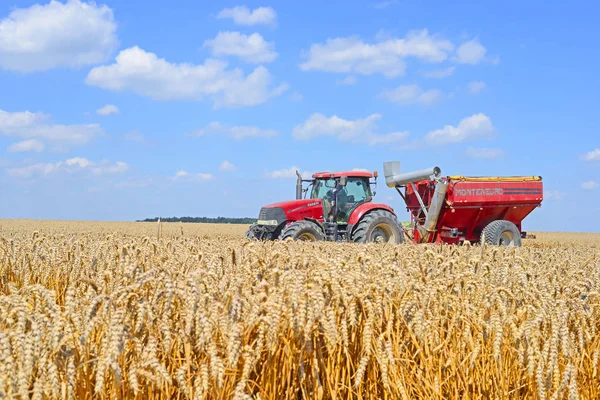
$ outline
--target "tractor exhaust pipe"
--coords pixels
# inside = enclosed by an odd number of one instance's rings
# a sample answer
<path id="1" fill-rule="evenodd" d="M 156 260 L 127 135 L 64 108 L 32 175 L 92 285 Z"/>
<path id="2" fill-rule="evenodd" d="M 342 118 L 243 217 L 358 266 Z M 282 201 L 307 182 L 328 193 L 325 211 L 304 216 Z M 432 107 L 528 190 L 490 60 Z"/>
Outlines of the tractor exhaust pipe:
<path id="1" fill-rule="evenodd" d="M 298 170 L 296 170 L 297 179 L 296 190 L 296 200 L 301 200 L 302 198 L 302 177 Z"/>
<path id="2" fill-rule="evenodd" d="M 396 161 L 391 162 L 384 162 L 384 173 L 387 186 L 391 188 L 427 179 L 431 176 L 438 178 L 441 174 L 441 170 L 438 166 L 422 170 L 406 173 L 400 173 L 400 162 Z"/>

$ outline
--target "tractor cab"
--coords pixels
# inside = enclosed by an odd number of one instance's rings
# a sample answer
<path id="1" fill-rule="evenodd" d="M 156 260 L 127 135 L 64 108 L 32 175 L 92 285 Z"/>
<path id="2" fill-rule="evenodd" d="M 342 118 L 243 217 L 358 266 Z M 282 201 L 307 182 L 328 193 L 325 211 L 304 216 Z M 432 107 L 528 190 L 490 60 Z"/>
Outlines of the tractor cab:
<path id="1" fill-rule="evenodd" d="M 347 224 L 352 211 L 361 204 L 372 201 L 374 193 L 371 188 L 371 185 L 375 185 L 376 181 L 371 182 L 370 178 L 374 176 L 367 172 L 359 172 L 354 171 L 346 173 L 318 173 L 313 175 L 313 179 L 307 187 L 302 189 L 306 197 L 310 191 L 310 199 L 318 199 L 322 200 L 323 210 L 323 219 L 341 224 Z"/>

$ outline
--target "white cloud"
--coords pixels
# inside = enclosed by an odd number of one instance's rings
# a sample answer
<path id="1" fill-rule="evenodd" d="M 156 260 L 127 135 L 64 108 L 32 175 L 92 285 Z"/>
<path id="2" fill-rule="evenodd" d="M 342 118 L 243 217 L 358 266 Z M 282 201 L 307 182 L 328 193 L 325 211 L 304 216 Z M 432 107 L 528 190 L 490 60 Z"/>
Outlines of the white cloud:
<path id="1" fill-rule="evenodd" d="M 454 47 L 451 42 L 436 35 L 430 35 L 427 30 L 409 32 L 405 38 L 387 38 L 379 40 L 372 44 L 366 43 L 356 36 L 328 39 L 325 44 L 313 44 L 306 55 L 307 60 L 299 66 L 303 70 L 317 70 L 329 72 L 350 73 L 369 75 L 378 73 L 390 78 L 403 75 L 406 67 L 404 59 L 408 57 L 413 57 L 425 62 L 441 62 L 447 59 Z"/>
<path id="2" fill-rule="evenodd" d="M 422 72 L 422 75 L 427 78 L 431 78 L 440 79 L 451 76 L 454 72 L 456 67 L 452 66 L 450 66 L 450 67 L 442 69 L 431 70 Z"/>
<path id="3" fill-rule="evenodd" d="M 303 95 L 301 93 L 297 92 L 294 92 L 290 94 L 289 98 L 293 101 L 302 101 L 303 99 Z"/>
<path id="4" fill-rule="evenodd" d="M 587 181 L 582 184 L 582 188 L 588 190 L 592 190 L 598 188 L 600 185 L 598 182 L 594 181 Z"/>
<path id="5" fill-rule="evenodd" d="M 350 75 L 340 80 L 336 80 L 336 84 L 339 85 L 353 85 L 357 83 L 357 78 L 353 76 Z"/>
<path id="6" fill-rule="evenodd" d="M 233 164 L 226 160 L 224 161 L 223 161 L 219 167 L 219 170 L 223 171 L 232 172 L 237 170 L 237 167 Z"/>
<path id="7" fill-rule="evenodd" d="M 600 148 L 598 148 L 594 150 L 587 153 L 582 156 L 582 159 L 586 161 L 600 161 Z"/>
<path id="8" fill-rule="evenodd" d="M 425 135 L 425 141 L 431 144 L 442 145 L 444 144 L 457 143 L 470 140 L 491 138 L 494 133 L 495 129 L 490 118 L 483 113 L 479 113 L 462 119 L 457 126 L 447 125 L 444 128 L 431 131 Z"/>
<path id="9" fill-rule="evenodd" d="M 34 4 L 30 7 L 14 9 L 6 18 L 0 21 L 0 67 L 11 71 L 30 72 L 41 71 L 59 67 L 79 67 L 106 61 L 117 47 L 116 27 L 112 11 L 108 6 L 82 2 L 78 0 L 71 0 L 64 3 L 52 1 L 45 5 Z"/>
<path id="10" fill-rule="evenodd" d="M 134 131 L 124 134 L 124 139 L 130 141 L 139 142 L 143 142 L 145 139 L 144 135 L 143 135 L 137 131 Z"/>
<path id="11" fill-rule="evenodd" d="M 174 180 L 179 180 L 183 179 L 195 181 L 206 181 L 211 180 L 215 177 L 212 174 L 208 173 L 203 173 L 191 174 L 183 170 L 179 170 L 175 175 L 173 179 Z"/>
<path id="12" fill-rule="evenodd" d="M 478 94 L 483 90 L 486 88 L 486 84 L 482 81 L 473 81 L 468 84 L 468 91 L 473 94 Z"/>
<path id="13" fill-rule="evenodd" d="M 6 171 L 8 175 L 15 178 L 25 179 L 29 179 L 37 177 L 44 177 L 61 172 L 72 173 L 80 171 L 89 171 L 95 175 L 114 174 L 125 173 L 128 169 L 128 164 L 121 161 L 114 163 L 105 160 L 99 163 L 95 163 L 85 158 L 79 157 L 76 157 L 54 163 L 37 163 L 22 167 L 11 168 Z"/>
<path id="14" fill-rule="evenodd" d="M 249 63 L 268 63 L 274 61 L 278 55 L 274 49 L 274 42 L 267 42 L 259 33 L 254 33 L 250 35 L 245 35 L 238 32 L 219 32 L 214 39 L 204 41 L 204 46 L 211 48 L 213 56 L 236 56 Z"/>
<path id="15" fill-rule="evenodd" d="M 197 180 L 198 180 L 202 181 L 211 180 L 213 179 L 213 175 L 209 173 L 199 173 L 194 176 Z"/>
<path id="16" fill-rule="evenodd" d="M 380 114 L 373 114 L 363 119 L 350 120 L 346 120 L 334 115 L 329 118 L 319 113 L 314 113 L 303 123 L 294 127 L 292 135 L 296 140 L 309 140 L 321 136 L 328 136 L 333 137 L 339 140 L 354 143 L 365 143 L 369 145 L 388 144 L 404 140 L 408 136 L 408 132 L 396 132 L 385 134 L 379 134 L 374 132 L 377 127 L 376 121 L 382 118 Z"/>
<path id="17" fill-rule="evenodd" d="M 289 88 L 285 83 L 271 89 L 272 76 L 265 67 L 259 66 L 246 76 L 241 69 L 226 69 L 228 63 L 218 60 L 208 59 L 201 65 L 183 63 L 179 64 L 171 63 L 153 53 L 147 52 L 136 46 L 121 51 L 112 65 L 94 67 L 86 77 L 86 84 L 114 91 L 129 91 L 158 100 L 200 100 L 207 96 L 213 100 L 215 108 L 227 107 L 231 108 L 257 105 L 265 102 L 270 98 L 279 95 Z"/>
<path id="18" fill-rule="evenodd" d="M 274 9 L 270 7 L 259 7 L 251 11 L 245 6 L 236 6 L 236 7 L 224 9 L 217 14 L 217 19 L 231 18 L 235 24 L 248 26 L 255 25 L 275 25 L 277 15 Z"/>
<path id="19" fill-rule="evenodd" d="M 241 140 L 249 138 L 265 138 L 265 139 L 274 137 L 278 135 L 277 131 L 270 129 L 262 129 L 252 126 L 230 126 L 224 125 L 219 122 L 211 122 L 203 128 L 191 132 L 190 135 L 200 137 L 200 136 L 217 135 L 223 135 L 236 140 Z"/>
<path id="20" fill-rule="evenodd" d="M 303 179 L 310 179 L 313 173 L 306 171 L 301 171 L 301 169 L 293 165 L 292 167 L 285 169 L 278 170 L 266 173 L 267 177 L 275 179 L 288 179 L 297 177 L 296 171 L 300 172 Z"/>
<path id="21" fill-rule="evenodd" d="M 53 124 L 49 115 L 27 111 L 21 112 L 9 112 L 0 110 L 0 136 L 5 136 L 26 139 L 35 139 L 42 144 L 45 142 L 52 144 L 55 148 L 61 148 L 86 144 L 96 137 L 103 135 L 103 129 L 97 124 L 90 124 L 68 125 Z"/>
<path id="22" fill-rule="evenodd" d="M 375 4 L 374 7 L 377 9 L 384 9 L 394 5 L 399 4 L 399 0 L 387 0 Z"/>
<path id="23" fill-rule="evenodd" d="M 106 116 L 113 114 L 119 114 L 120 112 L 117 106 L 110 104 L 108 104 L 101 108 L 96 110 L 97 115 Z"/>
<path id="24" fill-rule="evenodd" d="M 36 139 L 29 139 L 27 140 L 12 144 L 7 150 L 10 152 L 40 152 L 44 150 L 44 144 L 40 141 Z"/>
<path id="25" fill-rule="evenodd" d="M 81 168 L 85 168 L 90 166 L 94 164 L 92 162 L 85 158 L 78 157 L 74 157 L 74 158 L 67 159 L 65 162 L 66 165 L 71 166 L 76 166 Z"/>
<path id="26" fill-rule="evenodd" d="M 185 177 L 189 175 L 189 173 L 183 170 L 179 170 L 175 175 L 175 178 L 181 178 Z"/>
<path id="27" fill-rule="evenodd" d="M 443 96 L 441 91 L 436 89 L 426 90 L 426 91 L 416 84 L 412 84 L 408 85 L 402 85 L 394 89 L 383 91 L 380 96 L 385 99 L 391 102 L 402 105 L 410 105 L 414 104 L 431 105 L 441 100 Z"/>
<path id="28" fill-rule="evenodd" d="M 127 163 L 119 161 L 113 164 L 106 162 L 100 164 L 92 168 L 92 172 L 97 175 L 122 173 L 126 172 L 129 168 Z"/>
<path id="29" fill-rule="evenodd" d="M 556 190 L 545 190 L 544 188 L 544 198 L 548 200 L 555 200 L 559 201 L 563 199 L 567 194 L 563 192 Z"/>
<path id="30" fill-rule="evenodd" d="M 466 155 L 471 158 L 490 159 L 501 157 L 505 153 L 501 149 L 493 148 L 477 148 L 469 147 L 465 152 Z"/>
<path id="31" fill-rule="evenodd" d="M 476 38 L 464 43 L 458 47 L 454 61 L 463 64 L 473 64 L 471 65 L 479 64 L 485 57 L 486 52 L 486 48 L 480 44 L 479 39 Z"/>

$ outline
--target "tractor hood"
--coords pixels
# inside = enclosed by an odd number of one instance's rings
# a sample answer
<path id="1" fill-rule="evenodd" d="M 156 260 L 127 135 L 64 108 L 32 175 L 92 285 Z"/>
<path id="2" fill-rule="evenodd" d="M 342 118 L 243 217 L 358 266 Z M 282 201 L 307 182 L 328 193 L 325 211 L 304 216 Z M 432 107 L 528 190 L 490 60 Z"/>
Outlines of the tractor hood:
<path id="1" fill-rule="evenodd" d="M 292 221 L 301 220 L 305 218 L 322 219 L 323 215 L 322 199 L 302 199 L 298 200 L 285 201 L 267 205 L 262 208 L 260 213 L 259 220 L 272 220 L 277 219 L 279 223 L 284 222 L 279 220 L 284 217 L 288 221 Z"/>

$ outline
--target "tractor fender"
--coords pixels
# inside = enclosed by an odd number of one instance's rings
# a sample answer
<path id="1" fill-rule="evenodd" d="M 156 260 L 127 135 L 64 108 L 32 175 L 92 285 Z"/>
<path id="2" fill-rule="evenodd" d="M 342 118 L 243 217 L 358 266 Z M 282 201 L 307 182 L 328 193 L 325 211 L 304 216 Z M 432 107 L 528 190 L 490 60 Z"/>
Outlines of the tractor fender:
<path id="1" fill-rule="evenodd" d="M 312 218 L 306 217 L 303 219 L 314 223 L 320 228 L 323 233 L 325 232 L 324 228 L 322 224 L 319 220 Z"/>
<path id="2" fill-rule="evenodd" d="M 386 210 L 390 212 L 396 216 L 396 214 L 392 208 L 387 205 L 378 203 L 374 203 L 368 202 L 370 203 L 365 203 L 358 206 L 352 213 L 348 221 L 348 225 L 354 225 L 358 223 L 363 216 L 369 212 L 377 209 L 381 209 Z"/>

